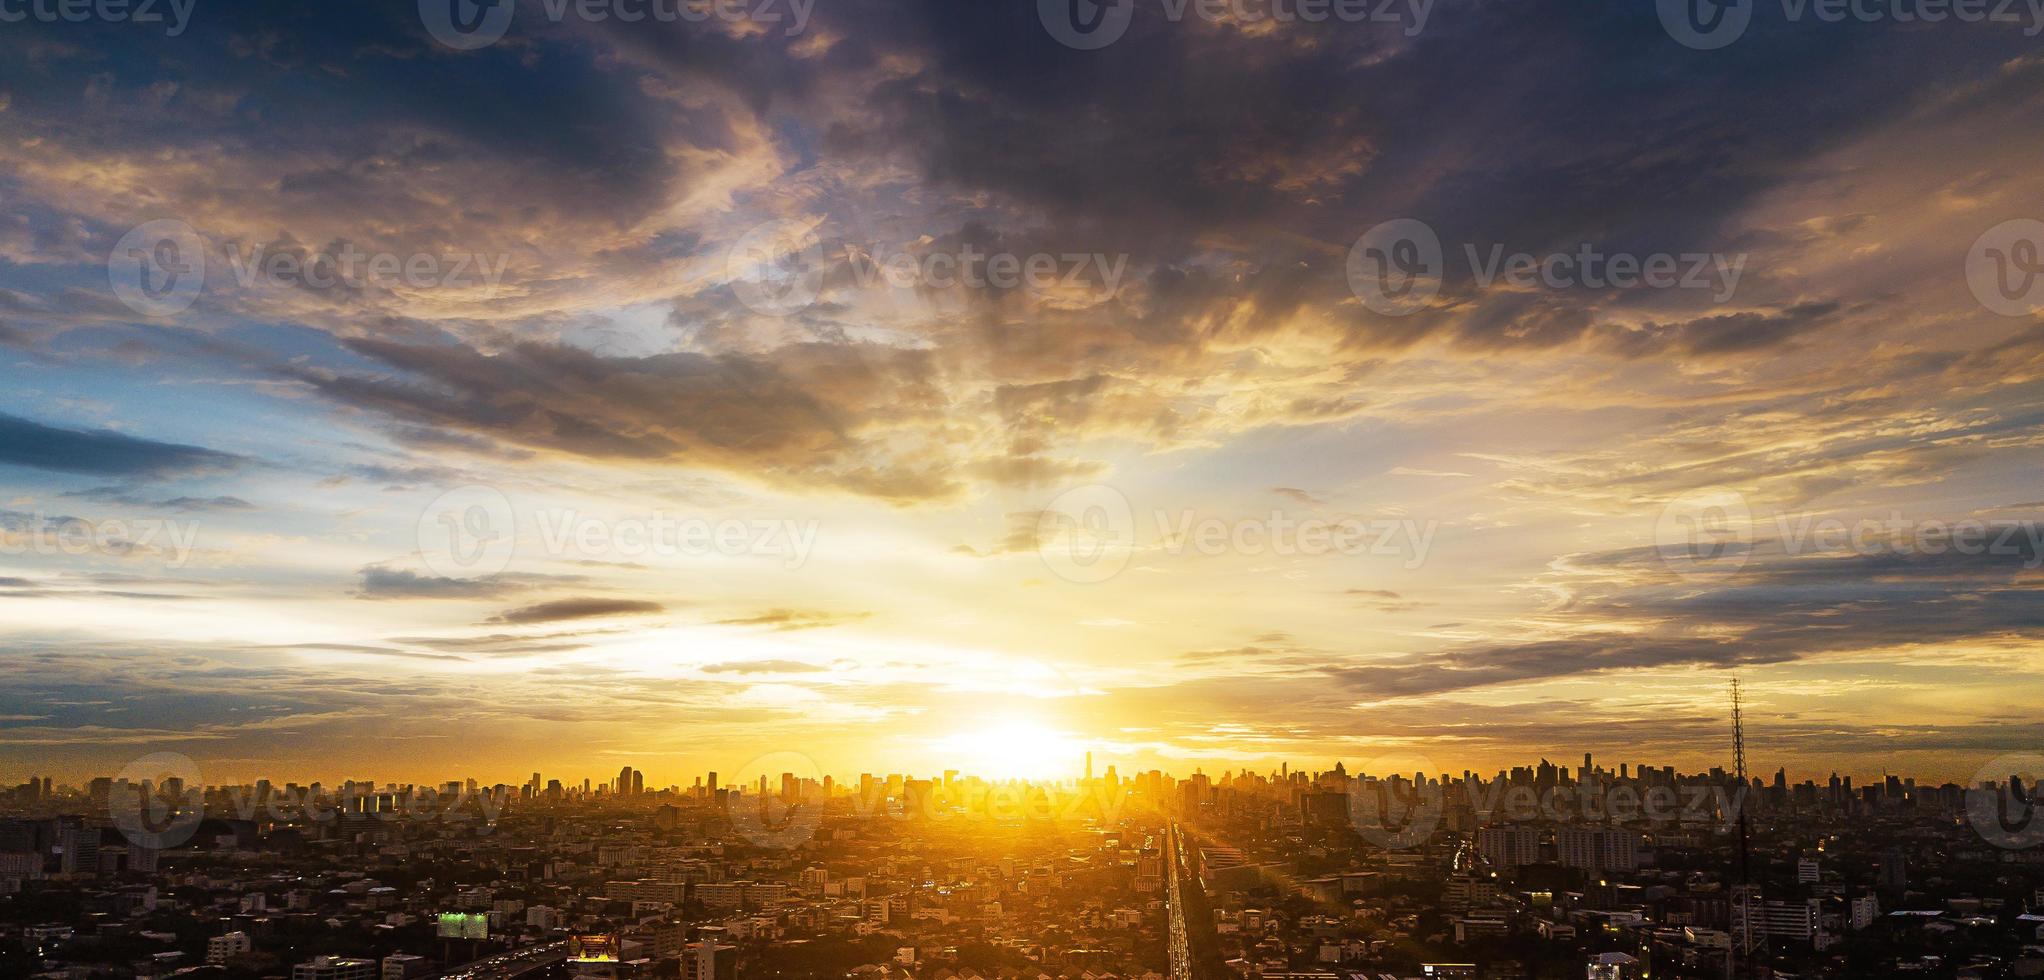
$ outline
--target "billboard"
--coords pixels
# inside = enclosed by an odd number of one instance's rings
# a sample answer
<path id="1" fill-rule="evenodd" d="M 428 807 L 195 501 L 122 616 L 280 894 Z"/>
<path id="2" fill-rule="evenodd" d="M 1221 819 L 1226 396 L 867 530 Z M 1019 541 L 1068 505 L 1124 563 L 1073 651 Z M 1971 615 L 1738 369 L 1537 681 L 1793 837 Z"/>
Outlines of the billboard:
<path id="1" fill-rule="evenodd" d="M 620 957 L 620 940 L 615 934 L 588 934 L 584 935 L 571 935 L 567 941 L 568 961 L 572 963 L 617 963 Z"/>
<path id="2" fill-rule="evenodd" d="M 488 938 L 488 915 L 477 912 L 452 912 L 437 915 L 436 934 L 438 938 L 483 940 Z"/>

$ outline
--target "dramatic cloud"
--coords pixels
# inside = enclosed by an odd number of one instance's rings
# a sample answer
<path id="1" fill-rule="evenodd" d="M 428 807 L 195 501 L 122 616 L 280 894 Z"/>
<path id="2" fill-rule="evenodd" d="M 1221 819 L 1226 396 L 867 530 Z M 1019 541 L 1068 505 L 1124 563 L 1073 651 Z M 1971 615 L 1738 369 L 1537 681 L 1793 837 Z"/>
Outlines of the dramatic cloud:
<path id="1" fill-rule="evenodd" d="M 461 579 L 420 574 L 409 570 L 379 566 L 360 568 L 361 584 L 358 594 L 364 598 L 397 598 L 464 599 L 496 596 L 517 588 L 517 584 L 499 578 Z"/>
<path id="2" fill-rule="evenodd" d="M 652 601 L 594 598 L 572 598 L 549 601 L 509 610 L 490 619 L 491 623 L 519 625 L 608 617 L 656 614 L 665 610 L 661 604 Z"/>
<path id="3" fill-rule="evenodd" d="M 153 479 L 234 469 L 245 461 L 239 456 L 195 446 L 147 440 L 111 431 L 93 431 L 55 427 L 0 413 L 0 464 L 68 473 Z"/>
<path id="4" fill-rule="evenodd" d="M 102 746 L 207 745 L 231 761 L 286 756 L 305 778 L 406 747 L 405 765 L 461 765 L 477 744 L 524 762 L 671 743 L 705 755 L 754 753 L 766 738 L 896 754 L 926 771 L 939 736 L 1019 714 L 1161 766 L 1335 756 L 1367 743 L 1443 736 L 1496 752 L 1622 735 L 1675 752 L 1709 737 L 1725 672 L 1781 697 L 1783 751 L 1887 762 L 1881 730 L 1953 753 L 2035 738 L 1997 706 L 2044 693 L 2044 674 L 2019 653 L 2041 635 L 2035 537 L 1994 554 L 1801 547 L 1782 538 L 1801 518 L 2036 521 L 2034 482 L 2044 444 L 2044 324 L 1990 310 L 1964 273 L 1977 239 L 2044 200 L 2044 56 L 2010 25 L 1789 22 L 1763 8 L 1734 48 L 1694 52 L 1667 38 L 1651 3 L 1438 3 L 1423 26 L 1165 18 L 1149 4 L 1109 49 L 1079 52 L 1048 35 L 1032 2 L 849 0 L 818 5 L 805 32 L 520 16 L 501 44 L 459 53 L 437 43 L 406 4 L 209 7 L 174 41 L 118 23 L 18 23 L 0 41 L 0 368 L 12 383 L 0 408 L 0 589 L 10 612 L 0 721 L 0 750 L 82 766 L 127 758 Z M 189 310 L 154 316 L 117 296 L 109 263 L 131 228 L 162 219 L 191 226 L 204 281 Z M 1423 221 L 1441 242 L 1440 294 L 1403 316 L 1364 303 L 1358 237 L 1396 218 Z M 1330 552 L 1261 531 L 1341 515 L 1424 530 L 1429 547 Z M 1043 536 L 1072 527 L 1118 543 L 1090 576 L 1035 559 Z M 1702 502 L 1742 537 L 1707 564 L 1672 542 Z M 442 576 L 435 549 L 503 559 L 495 575 Z M 1227 547 L 1170 546 L 1172 528 L 1224 527 Z M 1684 281 L 1641 288 L 1612 273 L 1656 262 Z M 1064 491 L 1101 506 L 1046 522 Z M 1939 691 L 1935 723 L 1899 691 Z"/>

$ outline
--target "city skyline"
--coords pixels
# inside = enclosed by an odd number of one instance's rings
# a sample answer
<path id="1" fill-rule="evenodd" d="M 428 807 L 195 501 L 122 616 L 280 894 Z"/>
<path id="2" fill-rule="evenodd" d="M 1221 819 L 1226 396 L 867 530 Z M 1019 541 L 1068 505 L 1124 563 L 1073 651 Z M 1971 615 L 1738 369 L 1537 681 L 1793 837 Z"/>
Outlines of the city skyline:
<path id="1" fill-rule="evenodd" d="M 1204 764 L 1176 772 L 1170 768 L 1132 767 L 1086 753 L 1068 769 L 1051 768 L 1027 772 L 971 769 L 955 763 L 920 769 L 878 766 L 835 770 L 816 765 L 803 753 L 781 752 L 755 758 L 751 765 L 726 769 L 662 769 L 651 775 L 638 766 L 624 765 L 621 772 L 636 774 L 643 788 L 630 795 L 721 789 L 755 791 L 763 778 L 771 792 L 780 792 L 784 777 L 817 784 L 829 779 L 840 790 L 855 789 L 865 779 L 971 780 L 1039 785 L 1074 784 L 1117 777 L 1123 783 L 1154 773 L 1175 780 L 1228 778 L 1313 777 L 1340 772 L 1352 778 L 1492 778 L 1549 768 L 1566 781 L 1580 781 L 1585 771 L 1620 778 L 1638 778 L 1646 771 L 1671 770 L 1684 778 L 1731 777 L 1730 758 L 1692 769 L 1663 759 L 1598 757 L 1593 751 L 1576 757 L 1540 755 L 1495 768 L 1443 765 L 1417 754 L 1402 760 L 1404 768 L 1361 769 L 1337 758 L 1322 766 L 1281 761 L 1267 768 L 1236 764 L 1208 770 Z M 86 791 L 93 783 L 159 781 L 171 775 L 190 788 L 246 787 L 260 784 L 337 787 L 434 787 L 460 783 L 475 787 L 501 786 L 521 791 L 538 776 L 540 788 L 557 781 L 567 792 L 617 795 L 619 773 L 602 774 L 575 767 L 508 774 L 444 773 L 422 779 L 333 769 L 327 777 L 271 773 L 209 774 L 192 759 L 172 752 L 141 758 L 119 772 L 90 771 L 59 778 L 54 771 L 25 774 L 26 780 L 47 779 L 54 790 Z M 1968 777 L 1950 779 L 1909 772 L 1797 771 L 1787 766 L 1768 766 L 1748 772 L 1752 785 L 1821 785 L 1840 780 L 1848 787 L 1879 786 L 1892 781 L 1928 788 L 1947 784 L 1969 790 L 2029 777 L 2036 759 L 2025 753 L 2011 753 L 1991 761 Z M 0 791 L 15 789 L 12 774 L 0 777 Z"/>

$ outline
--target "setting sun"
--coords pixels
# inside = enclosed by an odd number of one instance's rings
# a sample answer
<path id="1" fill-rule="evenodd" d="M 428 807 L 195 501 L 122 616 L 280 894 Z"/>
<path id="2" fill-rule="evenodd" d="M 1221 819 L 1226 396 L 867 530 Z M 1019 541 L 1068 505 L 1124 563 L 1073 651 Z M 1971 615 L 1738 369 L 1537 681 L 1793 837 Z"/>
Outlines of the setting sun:
<path id="1" fill-rule="evenodd" d="M 982 728 L 954 733 L 939 740 L 934 747 L 939 755 L 964 771 L 998 779 L 1062 779 L 1077 775 L 1082 771 L 1086 749 L 1068 734 L 1027 720 L 1001 720 Z"/>

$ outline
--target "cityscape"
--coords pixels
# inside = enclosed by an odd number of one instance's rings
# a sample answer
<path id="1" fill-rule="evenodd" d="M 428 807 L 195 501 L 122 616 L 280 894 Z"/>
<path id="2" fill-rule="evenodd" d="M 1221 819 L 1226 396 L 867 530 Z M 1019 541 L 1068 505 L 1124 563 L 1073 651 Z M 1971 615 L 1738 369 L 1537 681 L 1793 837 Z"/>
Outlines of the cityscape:
<path id="1" fill-rule="evenodd" d="M 0 980 L 2044 980 L 2044 0 L 0 0 Z"/>
<path id="2" fill-rule="evenodd" d="M 1968 787 L 1889 776 L 1876 783 L 1678 770 L 1643 762 L 1520 765 L 1491 775 L 1322 771 L 1120 772 L 1089 757 L 1073 779 L 996 781 L 961 772 L 808 777 L 787 772 L 732 784 L 713 772 L 661 787 L 631 766 L 606 779 L 532 776 L 521 784 L 257 783 L 199 786 L 178 778 L 97 777 L 78 787 L 32 776 L 0 799 L 0 972 L 10 976 L 289 977 L 293 980 L 628 978 L 1273 978 L 1328 980 L 1415 978 L 2022 977 L 2044 966 L 2044 841 L 2020 779 Z"/>

